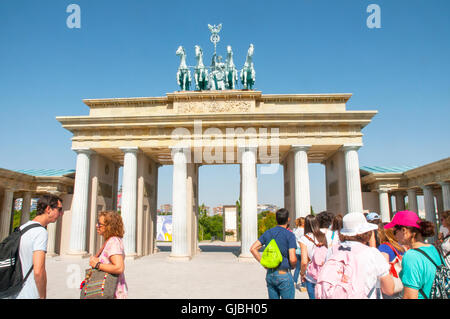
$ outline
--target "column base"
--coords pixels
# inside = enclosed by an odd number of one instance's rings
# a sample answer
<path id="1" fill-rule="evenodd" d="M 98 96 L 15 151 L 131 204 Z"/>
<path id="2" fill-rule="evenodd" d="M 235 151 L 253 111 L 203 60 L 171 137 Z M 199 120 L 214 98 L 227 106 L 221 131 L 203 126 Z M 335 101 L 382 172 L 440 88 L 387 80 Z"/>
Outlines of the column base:
<path id="1" fill-rule="evenodd" d="M 169 257 L 167 257 L 171 260 L 178 261 L 190 261 L 192 258 L 192 256 L 177 256 L 169 255 Z"/>
<path id="2" fill-rule="evenodd" d="M 238 261 L 241 262 L 249 263 L 253 263 L 257 262 L 257 261 L 252 254 L 240 254 L 238 258 Z"/>
<path id="3" fill-rule="evenodd" d="M 125 256 L 125 260 L 135 260 L 141 257 L 142 256 L 140 256 L 135 253 L 131 254 Z"/>
<path id="4" fill-rule="evenodd" d="M 59 254 L 53 253 L 47 253 L 46 256 L 49 257 L 59 257 Z"/>
<path id="5" fill-rule="evenodd" d="M 65 254 L 70 257 L 75 257 L 83 259 L 86 258 L 88 258 L 92 255 L 85 251 L 74 252 L 70 251 Z"/>

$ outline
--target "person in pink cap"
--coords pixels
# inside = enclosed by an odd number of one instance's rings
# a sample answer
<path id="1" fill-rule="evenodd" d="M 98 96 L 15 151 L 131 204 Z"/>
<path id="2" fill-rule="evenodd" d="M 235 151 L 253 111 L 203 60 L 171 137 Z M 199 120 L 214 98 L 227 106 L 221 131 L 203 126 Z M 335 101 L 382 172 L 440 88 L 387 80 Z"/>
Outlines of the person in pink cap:
<path id="1" fill-rule="evenodd" d="M 420 219 L 415 212 L 409 211 L 398 211 L 395 215 L 391 222 L 384 226 L 385 229 L 393 228 L 394 234 L 399 243 L 409 248 L 404 255 L 402 259 L 402 270 L 400 273 L 400 277 L 404 286 L 403 299 L 428 299 L 430 295 L 432 286 L 436 271 L 436 265 L 441 265 L 442 263 L 439 253 L 436 248 L 432 245 L 425 243 L 425 238 L 434 236 L 435 232 L 435 225 L 428 221 Z"/>

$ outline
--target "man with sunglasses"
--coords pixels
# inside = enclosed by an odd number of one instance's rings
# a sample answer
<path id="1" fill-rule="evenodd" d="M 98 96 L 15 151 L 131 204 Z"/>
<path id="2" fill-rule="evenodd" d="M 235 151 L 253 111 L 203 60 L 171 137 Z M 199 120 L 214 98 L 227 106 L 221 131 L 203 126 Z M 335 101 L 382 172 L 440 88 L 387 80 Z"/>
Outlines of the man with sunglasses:
<path id="1" fill-rule="evenodd" d="M 47 290 L 47 279 L 45 265 L 45 261 L 47 248 L 48 234 L 46 228 L 48 224 L 56 222 L 58 218 L 63 215 L 62 205 L 62 201 L 59 197 L 52 195 L 45 195 L 38 200 L 36 217 L 32 220 L 20 226 L 21 230 L 30 225 L 35 224 L 43 227 L 34 227 L 23 234 L 21 238 L 19 254 L 22 265 L 22 272 L 25 276 L 31 268 L 33 269 L 24 284 L 20 292 L 13 298 L 18 299 L 45 299 Z"/>

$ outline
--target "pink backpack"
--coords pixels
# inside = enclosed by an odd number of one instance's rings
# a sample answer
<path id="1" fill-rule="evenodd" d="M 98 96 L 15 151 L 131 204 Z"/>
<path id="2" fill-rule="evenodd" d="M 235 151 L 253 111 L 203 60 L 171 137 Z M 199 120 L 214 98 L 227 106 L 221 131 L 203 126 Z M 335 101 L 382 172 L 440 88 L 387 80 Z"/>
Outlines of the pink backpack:
<path id="1" fill-rule="evenodd" d="M 339 246 L 338 250 L 332 255 L 322 267 L 318 275 L 317 283 L 315 289 L 315 297 L 318 299 L 365 299 L 370 297 L 374 290 L 374 288 L 367 296 L 365 292 L 365 277 L 358 274 L 358 269 L 357 256 L 367 248 L 359 244 L 349 247 Z"/>
<path id="2" fill-rule="evenodd" d="M 321 269 L 326 262 L 330 256 L 332 252 L 332 250 L 335 251 L 332 247 L 328 248 L 326 246 L 322 245 L 318 245 L 310 238 L 306 235 L 305 236 L 306 238 L 313 242 L 315 246 L 313 251 L 313 255 L 310 262 L 307 267 L 306 272 L 309 274 L 307 275 L 316 281 L 317 281 L 319 273 Z"/>

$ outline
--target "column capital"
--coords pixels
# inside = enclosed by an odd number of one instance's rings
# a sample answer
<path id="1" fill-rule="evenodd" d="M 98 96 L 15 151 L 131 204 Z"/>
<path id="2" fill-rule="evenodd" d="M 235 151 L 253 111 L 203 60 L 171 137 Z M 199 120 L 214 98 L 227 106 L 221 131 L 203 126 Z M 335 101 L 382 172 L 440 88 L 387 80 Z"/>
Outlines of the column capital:
<path id="1" fill-rule="evenodd" d="M 47 192 L 51 195 L 53 195 L 59 197 L 60 197 L 67 194 L 67 192 L 55 191 L 51 191 Z"/>
<path id="2" fill-rule="evenodd" d="M 364 145 L 362 144 L 344 144 L 343 143 L 342 148 L 344 151 L 349 151 L 353 150 L 357 151 Z"/>
<path id="3" fill-rule="evenodd" d="M 375 192 L 382 193 L 387 193 L 391 190 L 387 188 L 380 188 L 375 190 L 377 191 Z"/>
<path id="4" fill-rule="evenodd" d="M 170 151 L 183 151 L 189 149 L 191 149 L 191 146 L 187 145 L 175 145 L 167 147 L 172 150 Z"/>
<path id="5" fill-rule="evenodd" d="M 256 152 L 258 148 L 257 146 L 249 145 L 241 146 L 243 145 L 238 145 L 237 147 L 239 151 L 254 151 Z"/>
<path id="6" fill-rule="evenodd" d="M 72 148 L 72 150 L 78 154 L 85 154 L 89 156 L 93 153 L 94 153 L 94 151 L 88 148 Z"/>
<path id="7" fill-rule="evenodd" d="M 120 150 L 125 153 L 136 153 L 140 150 L 139 149 L 138 147 L 129 146 L 131 147 L 126 146 L 124 147 L 119 147 Z"/>
<path id="8" fill-rule="evenodd" d="M 421 188 L 424 190 L 433 190 L 433 185 L 420 185 L 420 189 Z"/>
<path id="9" fill-rule="evenodd" d="M 295 152 L 299 151 L 303 151 L 307 152 L 312 146 L 313 145 L 301 145 L 297 144 L 295 145 L 291 145 L 291 150 Z"/>
<path id="10" fill-rule="evenodd" d="M 438 183 L 441 187 L 444 186 L 450 186 L 450 181 L 444 181 L 442 182 L 438 182 Z"/>

